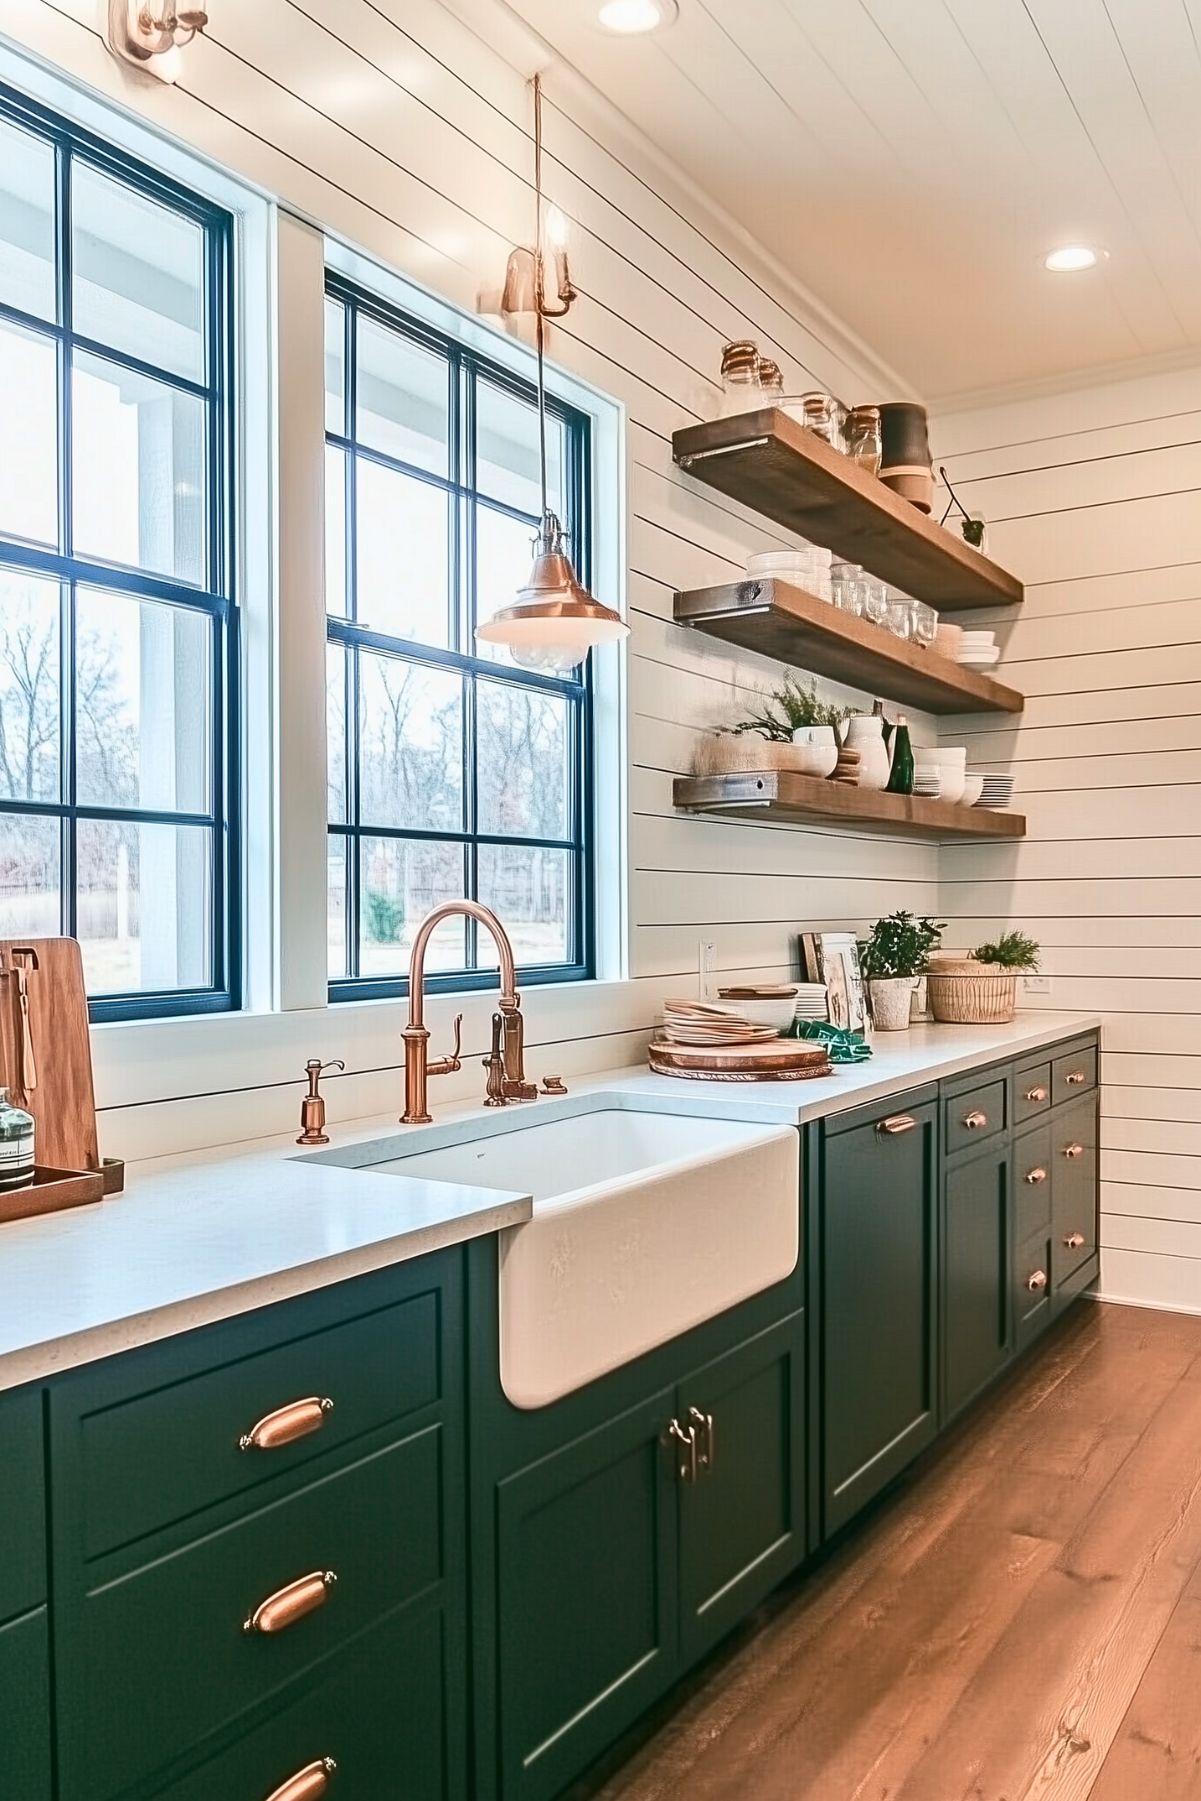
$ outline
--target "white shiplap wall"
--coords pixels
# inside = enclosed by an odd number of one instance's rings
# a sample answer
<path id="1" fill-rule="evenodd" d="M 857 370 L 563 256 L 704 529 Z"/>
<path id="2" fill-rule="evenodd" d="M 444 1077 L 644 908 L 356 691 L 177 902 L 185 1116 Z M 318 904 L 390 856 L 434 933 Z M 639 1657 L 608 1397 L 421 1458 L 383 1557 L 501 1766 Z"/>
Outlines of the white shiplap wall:
<path id="1" fill-rule="evenodd" d="M 951 722 L 945 735 L 971 745 L 971 761 L 1016 771 L 1015 803 L 1028 812 L 1030 836 L 1018 847 L 947 847 L 942 854 L 941 906 L 959 946 L 1018 921 L 1041 940 L 1053 992 L 1027 1004 L 1101 1012 L 1104 1017 L 1102 1292 L 1111 1297 L 1201 1311 L 1201 504 L 1201 369 L 1194 368 L 946 416 L 937 422 L 936 445 L 965 504 L 992 519 L 990 549 L 1030 584 L 1020 618 L 1000 625 L 1006 677 L 1030 697 L 1020 723 Z"/>
<path id="2" fill-rule="evenodd" d="M 781 541 L 729 503 L 707 496 L 672 468 L 670 433 L 713 410 L 712 376 L 725 338 L 751 335 L 781 360 L 787 379 L 818 382 L 855 399 L 899 387 L 661 165 L 616 144 L 573 83 L 548 75 L 548 192 L 572 222 L 574 272 L 583 297 L 551 347 L 565 367 L 626 404 L 629 420 L 630 984 L 557 996 L 536 991 L 527 1003 L 533 1067 L 595 1068 L 637 1058 L 660 997 L 694 980 L 700 936 L 714 938 L 722 971 L 783 973 L 797 930 L 870 918 L 904 904 L 925 912 L 936 900 L 937 851 L 910 842 L 682 818 L 671 810 L 671 776 L 687 770 L 698 731 L 727 717 L 778 670 L 670 624 L 672 591 L 738 575 L 747 552 Z M 9 39 L 281 199 L 284 205 L 467 309 L 500 279 L 509 245 L 528 236 L 532 152 L 527 76 L 436 0 L 269 0 L 214 6 L 210 32 L 188 50 L 176 90 L 129 76 L 107 57 L 97 32 L 99 0 L 5 0 L 0 26 Z M 352 1118 L 394 1102 L 400 1008 L 379 1007 L 231 1022 L 200 1021 L 184 1052 L 177 1026 L 146 1029 L 139 1040 L 96 1034 L 98 1080 L 108 1147 L 134 1157 L 286 1128 L 296 1115 L 298 1069 L 309 1054 L 348 1059 L 348 1077 L 330 1084 L 332 1114 Z M 473 1055 L 484 1050 L 489 1002 L 469 1000 L 466 1042 Z M 473 1092 L 478 1071 L 441 1086 L 440 1096 Z M 430 1008 L 438 1030 L 450 1007 Z"/>

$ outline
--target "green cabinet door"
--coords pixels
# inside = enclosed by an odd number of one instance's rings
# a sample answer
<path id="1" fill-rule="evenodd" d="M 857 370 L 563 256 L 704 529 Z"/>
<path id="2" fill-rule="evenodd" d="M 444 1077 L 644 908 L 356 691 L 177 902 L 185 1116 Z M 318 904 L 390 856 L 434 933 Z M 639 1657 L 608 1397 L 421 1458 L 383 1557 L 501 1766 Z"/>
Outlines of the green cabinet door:
<path id="1" fill-rule="evenodd" d="M 944 1186 L 942 1240 L 942 1284 L 943 1422 L 950 1420 L 1006 1365 L 1012 1349 L 1011 1290 L 1011 1152 L 1008 1147 L 948 1166 Z"/>
<path id="2" fill-rule="evenodd" d="M 679 1492 L 681 1640 L 685 1662 L 690 1663 L 724 1635 L 801 1561 L 805 1553 L 805 1407 L 803 1313 L 799 1312 L 696 1372 L 681 1386 L 679 1418 L 698 1434 L 698 1473 L 695 1481 L 681 1484 Z"/>
<path id="3" fill-rule="evenodd" d="M 49 1801 L 52 1794 L 49 1640 L 46 1609 L 42 1608 L 0 1628 L 0 1793 L 5 1801 Z"/>
<path id="4" fill-rule="evenodd" d="M 934 1438 L 937 1428 L 936 1321 L 935 1270 L 937 1223 L 937 1106 L 933 1101 L 854 1115 L 855 1124 L 824 1128 L 824 1177 L 820 1199 L 821 1493 L 824 1537 L 842 1527 Z"/>
<path id="5" fill-rule="evenodd" d="M 676 1390 L 669 1388 L 499 1483 L 496 1499 L 498 1634 L 497 1646 L 501 1782 L 504 1801 L 542 1801 L 555 1795 L 619 1737 L 667 1686 L 678 1671 L 677 1495 L 679 1465 L 667 1433 L 675 1416 Z"/>

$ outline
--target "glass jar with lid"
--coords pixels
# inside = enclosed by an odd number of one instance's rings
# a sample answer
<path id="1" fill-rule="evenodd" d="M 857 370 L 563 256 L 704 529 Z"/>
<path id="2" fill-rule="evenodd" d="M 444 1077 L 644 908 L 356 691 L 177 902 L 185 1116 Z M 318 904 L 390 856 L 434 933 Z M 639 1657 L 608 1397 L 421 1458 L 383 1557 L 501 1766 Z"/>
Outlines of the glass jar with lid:
<path id="1" fill-rule="evenodd" d="M 8 1087 L 0 1086 L 0 1195 L 32 1186 L 34 1181 L 34 1166 L 35 1122 L 30 1114 L 17 1106 L 10 1100 Z"/>
<path id="2" fill-rule="evenodd" d="M 879 406 L 864 405 L 851 408 L 846 415 L 845 438 L 846 454 L 857 466 L 873 476 L 878 474 L 882 455 L 881 418 Z"/>
<path id="3" fill-rule="evenodd" d="M 757 345 L 749 340 L 727 342 L 723 349 L 721 367 L 722 393 L 721 417 L 727 417 L 754 410 L 762 404 L 760 385 L 760 359 Z"/>
<path id="4" fill-rule="evenodd" d="M 762 357 L 759 362 L 759 384 L 761 392 L 761 404 L 768 406 L 779 406 L 783 404 L 784 398 L 783 376 L 778 364 L 772 360 Z"/>

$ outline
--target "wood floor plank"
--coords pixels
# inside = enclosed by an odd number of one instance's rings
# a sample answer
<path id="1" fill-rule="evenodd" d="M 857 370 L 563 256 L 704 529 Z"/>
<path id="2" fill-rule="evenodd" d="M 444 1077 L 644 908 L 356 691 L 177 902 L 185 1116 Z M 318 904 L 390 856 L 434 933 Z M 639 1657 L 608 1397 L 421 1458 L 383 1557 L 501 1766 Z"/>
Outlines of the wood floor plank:
<path id="1" fill-rule="evenodd" d="M 1201 1557 L 1201 1319 L 1089 1306 L 963 1426 L 946 1448 L 710 1676 L 666 1728 L 601 1791 L 608 1801 L 951 1801 L 1084 1801 L 1105 1770 L 1095 1801 L 1196 1801 L 1201 1794 L 1201 1736 L 1185 1703 L 1171 1704 L 1172 1670 L 1201 1675 L 1201 1592 L 1189 1587 Z M 1128 1772 L 1161 1765 L 1177 1787 L 1136 1787 Z"/>

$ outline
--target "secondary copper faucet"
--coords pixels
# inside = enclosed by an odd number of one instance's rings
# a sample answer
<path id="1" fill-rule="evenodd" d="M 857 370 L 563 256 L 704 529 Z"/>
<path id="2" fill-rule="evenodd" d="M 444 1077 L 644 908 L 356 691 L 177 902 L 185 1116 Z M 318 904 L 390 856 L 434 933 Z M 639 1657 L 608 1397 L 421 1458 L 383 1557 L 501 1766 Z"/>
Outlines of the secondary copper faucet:
<path id="1" fill-rule="evenodd" d="M 537 1085 L 526 1082 L 524 1070 L 524 1029 L 516 983 L 514 955 L 509 937 L 496 914 L 482 904 L 465 899 L 448 902 L 432 910 L 419 926 L 412 948 L 409 975 L 409 1022 L 403 1034 L 405 1054 L 405 1109 L 400 1122 L 407 1125 L 431 1123 L 428 1107 L 428 1078 L 456 1072 L 463 1066 L 459 1055 L 461 1014 L 456 1022 L 456 1039 L 454 1055 L 431 1062 L 428 1056 L 430 1033 L 424 1022 L 424 967 L 427 945 L 434 930 L 446 919 L 460 915 L 474 919 L 488 930 L 497 945 L 500 963 L 503 1075 L 500 1094 L 494 1097 L 494 1083 L 490 1080 L 488 1091 L 494 1105 L 537 1098 Z"/>

